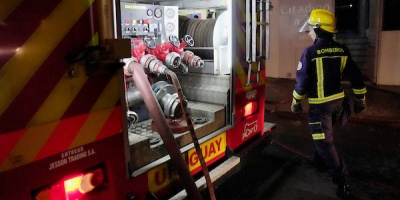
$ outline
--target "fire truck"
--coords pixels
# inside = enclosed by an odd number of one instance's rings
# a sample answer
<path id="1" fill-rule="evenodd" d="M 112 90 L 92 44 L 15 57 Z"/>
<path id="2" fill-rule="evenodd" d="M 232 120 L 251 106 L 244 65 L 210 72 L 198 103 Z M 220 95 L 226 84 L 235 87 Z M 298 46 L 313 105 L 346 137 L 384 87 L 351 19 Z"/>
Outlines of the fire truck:
<path id="1" fill-rule="evenodd" d="M 269 14 L 269 1 L 209 0 L 164 1 L 106 0 L 20 0 L 0 2 L 0 144 L 0 199 L 11 200 L 134 199 L 201 198 L 200 190 L 207 188 L 212 193 L 214 183 L 240 164 L 240 152 L 245 151 L 265 137 L 273 125 L 264 122 L 265 79 L 266 73 L 264 60 L 268 58 Z"/>

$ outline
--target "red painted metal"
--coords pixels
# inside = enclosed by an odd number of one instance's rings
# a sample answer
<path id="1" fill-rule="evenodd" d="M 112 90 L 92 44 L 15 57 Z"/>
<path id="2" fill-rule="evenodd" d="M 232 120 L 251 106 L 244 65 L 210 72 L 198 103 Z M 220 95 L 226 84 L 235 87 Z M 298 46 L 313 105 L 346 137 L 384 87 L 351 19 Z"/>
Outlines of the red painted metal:
<path id="1" fill-rule="evenodd" d="M 120 101 L 116 103 L 97 133 L 81 133 L 82 128 L 93 113 L 92 108 L 107 86 L 113 81 L 111 76 L 104 76 L 88 77 L 75 97 L 57 121 L 47 121 L 56 127 L 44 141 L 37 154 L 32 155 L 34 161 L 24 164 L 25 155 L 18 155 L 14 148 L 22 143 L 25 135 L 31 129 L 26 129 L 29 123 L 46 99 L 64 77 L 71 66 L 65 60 L 66 55 L 88 45 L 99 30 L 98 21 L 99 10 L 95 9 L 100 0 L 95 0 L 43 61 L 38 69 L 0 117 L 0 164 L 6 165 L 9 159 L 16 159 L 10 170 L 0 171 L 0 179 L 7 183 L 7 187 L 0 187 L 0 196 L 12 199 L 28 200 L 33 198 L 38 191 L 71 175 L 84 172 L 100 165 L 104 171 L 105 188 L 85 194 L 87 199 L 126 199 L 128 194 L 133 194 L 139 199 L 145 199 L 147 194 L 150 190 L 149 176 L 150 172 L 145 172 L 133 177 L 129 168 L 129 145 L 122 126 L 125 113 Z M 161 171 L 156 182 L 161 185 L 166 181 L 174 181 L 184 186 L 193 199 L 201 199 L 200 193 L 195 185 L 192 175 L 200 173 L 200 167 L 188 171 L 188 154 L 180 152 L 166 120 L 153 94 L 146 75 L 141 65 L 133 63 L 127 70 L 133 77 L 144 98 L 153 120 L 170 154 L 171 160 Z M 245 88 L 243 80 L 238 77 L 231 77 L 237 86 L 233 90 L 235 101 L 235 123 L 233 127 L 220 135 L 226 136 L 226 145 L 232 149 L 236 149 L 255 136 L 263 133 L 265 88 L 263 83 L 255 84 Z M 60 0 L 48 2 L 43 0 L 23 1 L 5 18 L 0 26 L 0 35 L 10 39 L 2 41 L 1 48 L 7 48 L 16 49 L 25 43 L 38 27 L 60 4 Z M 166 52 L 175 52 L 181 55 L 187 55 L 182 59 L 187 63 L 198 63 L 192 67 L 202 67 L 204 62 L 189 51 L 184 52 L 183 48 L 188 44 L 183 40 L 178 48 L 168 43 L 158 47 L 157 51 L 152 52 L 158 55 L 160 59 L 165 59 Z M 258 101 L 258 112 L 245 118 L 240 111 L 248 101 Z M 92 141 L 86 144 L 70 149 L 79 134 L 93 136 Z M 132 54 L 139 62 L 144 57 L 146 47 L 138 41 L 137 46 L 132 50 Z M 168 70 L 160 61 L 152 69 L 144 63 L 148 70 L 155 73 L 167 74 Z M 0 54 L 0 70 L 16 54 L 9 51 L 5 54 Z M 209 166 L 225 157 L 224 151 L 202 165 Z M 163 196 L 169 193 L 174 184 L 170 184 L 155 192 Z M 79 159 L 73 158 L 74 153 L 68 153 L 79 148 L 86 155 Z M 254 89 L 257 93 L 254 98 L 248 99 L 246 94 Z M 239 47 L 235 56 L 243 58 L 244 52 Z M 178 171 L 180 179 L 174 178 L 173 170 Z M 101 0 L 106 5 L 112 6 L 109 0 Z M 262 65 L 261 76 L 265 76 L 265 69 Z M 242 21 L 242 16 L 238 15 L 236 21 Z M 245 63 L 238 63 L 238 67 L 243 67 Z M 63 164 L 63 159 L 68 159 L 67 164 Z M 194 127 L 185 126 L 185 130 L 190 129 Z M 238 48 L 241 41 L 237 39 Z M 145 62 L 149 62 L 154 58 L 150 58 Z M 213 189 L 210 183 L 208 189 Z M 192 122 L 188 121 L 186 125 Z"/>

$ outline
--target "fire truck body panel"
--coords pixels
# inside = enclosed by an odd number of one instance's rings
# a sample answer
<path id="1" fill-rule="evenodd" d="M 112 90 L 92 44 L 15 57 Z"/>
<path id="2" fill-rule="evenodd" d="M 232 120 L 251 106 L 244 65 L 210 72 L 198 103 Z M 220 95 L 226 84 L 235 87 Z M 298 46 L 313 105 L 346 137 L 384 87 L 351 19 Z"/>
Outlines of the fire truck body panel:
<path id="1" fill-rule="evenodd" d="M 247 36 L 245 24 L 246 3 L 238 1 L 209 1 L 213 8 L 225 8 L 231 6 L 232 29 L 228 44 L 214 41 L 214 48 L 207 45 L 174 49 L 179 53 L 169 57 L 163 54 L 170 45 L 170 36 L 176 35 L 180 44 L 192 42 L 181 40 L 182 19 L 178 19 L 178 12 L 186 6 L 199 4 L 195 2 L 183 5 L 179 2 L 160 1 L 161 6 L 131 1 L 93 0 L 45 1 L 44 0 L 6 2 L 0 12 L 0 37 L 5 38 L 0 45 L 0 89 L 3 93 L 0 98 L 0 181 L 7 184 L 0 188 L 1 199 L 124 199 L 131 195 L 144 200 L 149 193 L 164 197 L 183 187 L 166 143 L 160 136 L 161 128 L 151 115 L 152 111 L 144 94 L 138 91 L 138 81 L 124 70 L 128 64 L 125 58 L 132 57 L 142 65 L 141 59 L 153 59 L 151 53 L 162 59 L 168 70 L 176 73 L 186 99 L 186 106 L 200 144 L 203 157 L 208 166 L 226 159 L 226 152 L 229 148 L 233 151 L 248 144 L 251 139 L 264 135 L 265 67 L 261 59 L 245 60 L 251 45 L 245 42 Z M 151 88 L 183 158 L 191 175 L 198 175 L 202 169 L 189 129 L 182 114 L 180 101 L 169 76 L 145 71 Z M 220 31 L 226 31 L 217 20 L 204 20 L 199 23 L 205 34 L 212 30 L 217 41 L 227 40 L 227 36 L 219 35 Z M 181 72 L 173 68 L 178 56 L 192 59 Z M 265 39 L 253 38 L 262 44 L 260 57 L 265 54 Z M 197 32 L 191 32 L 195 42 L 201 42 Z M 155 60 L 150 60 L 146 69 L 154 69 Z M 148 42 L 158 48 L 152 51 L 149 46 L 143 47 Z M 196 58 L 197 54 L 208 56 L 212 59 Z M 218 24 L 217 31 L 209 27 Z M 186 20 L 195 23 L 192 18 Z"/>

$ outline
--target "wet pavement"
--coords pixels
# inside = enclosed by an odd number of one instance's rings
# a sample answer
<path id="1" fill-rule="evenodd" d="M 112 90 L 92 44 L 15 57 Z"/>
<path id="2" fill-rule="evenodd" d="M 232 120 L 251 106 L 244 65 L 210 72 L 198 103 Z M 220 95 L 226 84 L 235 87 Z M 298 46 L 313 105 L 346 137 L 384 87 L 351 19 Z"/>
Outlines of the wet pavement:
<path id="1" fill-rule="evenodd" d="M 295 114 L 290 112 L 291 95 L 294 84 L 294 80 L 280 79 L 267 79 L 265 121 L 277 124 L 269 135 L 267 140 L 250 151 L 243 157 L 241 170 L 215 188 L 217 199 L 242 200 L 251 199 L 255 200 L 262 199 L 281 200 L 292 199 L 338 199 L 335 193 L 337 187 L 331 181 L 331 177 L 327 171 L 317 170 L 306 161 L 312 154 L 314 146 L 307 124 L 307 113 Z M 357 115 L 353 115 L 345 126 L 335 125 L 335 146 L 349 168 L 349 182 L 355 199 L 376 200 L 391 200 L 400 199 L 400 87 L 390 87 L 386 88 L 367 83 L 367 111 Z M 350 88 L 349 84 L 344 83 L 344 90 L 349 94 Z M 307 111 L 308 107 L 307 103 L 303 101 L 303 110 Z"/>

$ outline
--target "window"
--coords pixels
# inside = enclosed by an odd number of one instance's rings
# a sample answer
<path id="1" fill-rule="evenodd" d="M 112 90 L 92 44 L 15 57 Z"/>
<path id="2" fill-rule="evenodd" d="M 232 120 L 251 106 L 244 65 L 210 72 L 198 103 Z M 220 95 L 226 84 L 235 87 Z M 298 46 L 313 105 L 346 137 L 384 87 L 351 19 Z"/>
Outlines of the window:
<path id="1" fill-rule="evenodd" d="M 400 1 L 396 0 L 384 0 L 383 22 L 383 31 L 398 30 L 400 30 L 400 5 Z"/>

